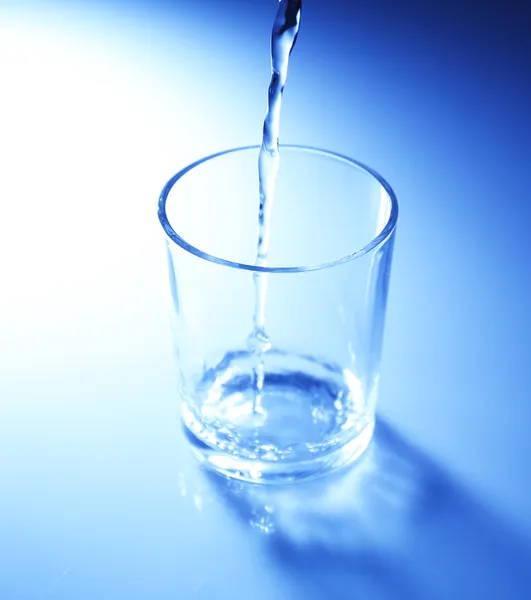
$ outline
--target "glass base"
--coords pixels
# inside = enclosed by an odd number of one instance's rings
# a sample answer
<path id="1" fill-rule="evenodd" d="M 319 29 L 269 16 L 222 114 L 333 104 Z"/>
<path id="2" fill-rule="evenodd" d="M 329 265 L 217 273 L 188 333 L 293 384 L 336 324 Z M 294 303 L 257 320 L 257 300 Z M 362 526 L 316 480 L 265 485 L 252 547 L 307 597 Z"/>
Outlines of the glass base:
<path id="1" fill-rule="evenodd" d="M 371 440 L 374 427 L 374 416 L 363 410 L 366 404 L 360 382 L 351 371 L 343 370 L 312 358 L 278 351 L 272 351 L 264 354 L 262 366 L 264 373 L 263 388 L 258 397 L 253 386 L 253 370 L 256 366 L 256 359 L 247 352 L 228 353 L 215 368 L 207 371 L 198 386 L 193 402 L 183 401 L 183 422 L 193 453 L 206 465 L 230 477 L 257 483 L 282 483 L 319 476 L 348 465 L 361 456 Z"/>
<path id="2" fill-rule="evenodd" d="M 334 471 L 348 466 L 360 458 L 369 445 L 373 435 L 375 422 L 371 422 L 353 439 L 341 447 L 333 450 L 324 455 L 307 460 L 283 462 L 276 462 L 243 458 L 208 446 L 185 425 L 185 431 L 194 456 L 206 466 L 232 478 L 252 483 L 269 484 L 294 482 L 324 476 Z"/>

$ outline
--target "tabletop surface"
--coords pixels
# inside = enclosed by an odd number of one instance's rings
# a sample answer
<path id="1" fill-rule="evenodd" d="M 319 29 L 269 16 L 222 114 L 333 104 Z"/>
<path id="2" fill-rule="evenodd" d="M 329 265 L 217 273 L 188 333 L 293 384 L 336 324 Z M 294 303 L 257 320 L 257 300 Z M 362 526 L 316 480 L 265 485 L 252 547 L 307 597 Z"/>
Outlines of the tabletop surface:
<path id="1" fill-rule="evenodd" d="M 181 432 L 168 318 L 169 302 L 163 241 L 156 218 L 156 200 L 163 183 L 186 163 L 219 149 L 253 143 L 259 138 L 269 72 L 268 29 L 275 9 L 273 0 L 182 2 L 12 2 L 0 1 L 0 266 L 0 600 L 325 599 L 530 598 L 531 566 L 531 403 L 528 381 L 531 323 L 529 315 L 531 74 L 530 17 L 523 3 L 395 4 L 382 0 L 368 6 L 307 0 L 284 101 L 281 141 L 319 146 L 352 156 L 380 171 L 396 190 L 401 209 L 391 284 L 377 429 L 372 446 L 357 468 L 311 483 L 270 489 L 238 483 L 204 472 L 191 457 Z"/>

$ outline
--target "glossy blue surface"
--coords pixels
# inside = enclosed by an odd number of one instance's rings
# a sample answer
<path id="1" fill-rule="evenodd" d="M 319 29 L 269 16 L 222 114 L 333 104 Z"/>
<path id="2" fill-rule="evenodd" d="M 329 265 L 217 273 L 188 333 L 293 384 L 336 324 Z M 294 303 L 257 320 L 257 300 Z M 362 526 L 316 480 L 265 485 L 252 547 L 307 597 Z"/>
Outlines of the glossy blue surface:
<path id="1" fill-rule="evenodd" d="M 267 46 L 274 1 L 227 0 L 196 3 L 0 2 L 0 53 L 2 57 L 0 219 L 1 290 L 0 307 L 0 596 L 1 600 L 242 599 L 356 598 L 393 599 L 529 598 L 531 549 L 530 397 L 527 375 L 530 351 L 529 180 L 531 118 L 529 14 L 524 4 L 393 4 L 384 1 L 340 13 L 342 2 L 308 0 L 284 102 L 282 141 L 316 145 L 347 154 L 377 169 L 395 187 L 401 206 L 390 297 L 380 401 L 380 423 L 372 450 L 358 468 L 335 478 L 294 489 L 262 490 L 208 476 L 191 460 L 180 432 L 168 321 L 168 293 L 163 243 L 156 217 L 156 200 L 162 184 L 183 165 L 208 153 L 259 140 L 269 70 Z M 320 35 L 329 43 L 319 50 Z"/>

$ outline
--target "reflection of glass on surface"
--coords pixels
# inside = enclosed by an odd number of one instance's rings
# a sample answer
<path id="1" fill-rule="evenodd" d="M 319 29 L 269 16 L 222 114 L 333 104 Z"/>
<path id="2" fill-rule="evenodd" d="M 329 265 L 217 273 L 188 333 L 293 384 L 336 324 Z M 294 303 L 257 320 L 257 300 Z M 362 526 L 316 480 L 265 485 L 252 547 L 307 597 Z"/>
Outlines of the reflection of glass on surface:
<path id="1" fill-rule="evenodd" d="M 350 468 L 318 480 L 301 482 L 296 485 L 259 486 L 205 471 L 206 479 L 196 470 L 191 487 L 202 496 L 213 521 L 228 516 L 224 508 L 248 525 L 248 531 L 258 535 L 268 553 L 267 568 L 281 572 L 298 598 L 348 600 L 359 597 L 377 600 L 410 600 L 472 598 L 511 598 L 527 600 L 531 577 L 528 566 L 531 555 L 530 543 L 479 502 L 450 475 L 386 424 L 378 421 L 373 442 L 362 458 Z"/>
<path id="2" fill-rule="evenodd" d="M 174 311 L 174 329 L 184 421 L 194 452 L 211 467 L 238 479 L 265 482 L 288 481 L 331 471 L 360 457 L 372 438 L 384 320 L 397 211 L 396 199 L 388 185 L 375 172 L 349 159 L 325 151 L 289 146 L 283 148 L 283 168 L 279 173 L 271 225 L 268 267 L 254 266 L 256 246 L 256 148 L 237 149 L 206 158 L 185 169 L 170 180 L 162 192 L 158 214 L 166 233 Z M 253 374 L 257 361 L 246 343 L 253 324 L 254 273 L 268 274 L 267 328 L 270 345 L 260 358 L 265 370 L 260 413 L 254 412 Z"/>
<path id="3" fill-rule="evenodd" d="M 325 478 L 292 485 L 264 487 L 215 475 L 211 477 L 210 481 L 217 493 L 254 528 L 266 534 L 274 533 L 289 543 L 297 546 L 316 545 L 323 549 L 346 550 L 368 545 L 383 547 L 397 544 L 410 524 L 414 513 L 420 503 L 424 476 L 419 465 L 409 461 L 407 456 L 397 453 L 384 426 L 378 426 L 374 442 L 360 460 L 351 468 Z"/>

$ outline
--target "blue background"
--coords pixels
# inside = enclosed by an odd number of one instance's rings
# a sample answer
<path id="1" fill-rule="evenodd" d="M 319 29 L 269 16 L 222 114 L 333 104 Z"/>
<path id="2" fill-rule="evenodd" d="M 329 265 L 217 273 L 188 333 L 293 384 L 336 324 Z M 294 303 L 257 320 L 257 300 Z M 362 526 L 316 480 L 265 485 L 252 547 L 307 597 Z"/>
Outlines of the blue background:
<path id="1" fill-rule="evenodd" d="M 349 155 L 381 171 L 397 192 L 401 209 L 391 286 L 380 399 L 380 422 L 372 449 L 360 467 L 341 476 L 291 489 L 263 490 L 206 476 L 189 457 L 180 432 L 167 314 L 168 296 L 162 239 L 156 219 L 156 200 L 163 183 L 183 165 L 212 151 L 259 141 L 269 74 L 269 32 L 276 4 L 273 0 L 205 0 L 201 2 L 30 2 L 0 1 L 0 268 L 0 599 L 9 600 L 314 598 L 437 599 L 531 597 L 531 395 L 528 384 L 531 324 L 528 310 L 530 282 L 531 56 L 529 5 L 515 2 L 352 2 L 307 0 L 284 100 L 281 142 L 313 144 Z"/>

